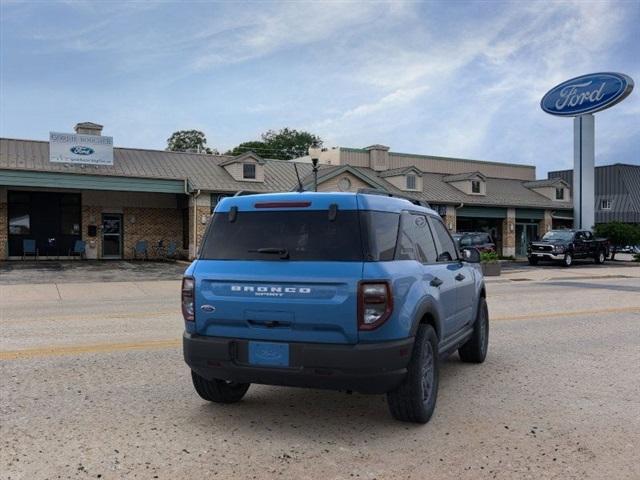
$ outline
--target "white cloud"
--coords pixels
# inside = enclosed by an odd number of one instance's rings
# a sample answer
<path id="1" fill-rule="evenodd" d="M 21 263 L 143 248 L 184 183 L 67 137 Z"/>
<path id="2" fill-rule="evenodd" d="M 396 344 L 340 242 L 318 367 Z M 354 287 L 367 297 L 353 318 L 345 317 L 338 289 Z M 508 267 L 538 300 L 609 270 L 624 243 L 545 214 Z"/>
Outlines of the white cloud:
<path id="1" fill-rule="evenodd" d="M 404 105 L 406 115 L 416 120 L 411 136 L 423 145 L 422 153 L 487 158 L 487 153 L 499 155 L 496 160 L 542 164 L 543 170 L 558 157 L 565 140 L 540 136 L 540 130 L 529 151 L 519 149 L 520 145 L 529 144 L 533 126 L 545 118 L 538 106 L 539 100 L 547 89 L 565 79 L 589 71 L 602 69 L 598 63 L 607 57 L 618 40 L 626 12 L 618 4 L 575 1 L 571 2 L 546 3 L 543 10 L 539 4 L 512 3 L 490 19 L 465 18 L 450 26 L 451 35 L 439 38 L 428 33 L 437 26 L 428 23 L 404 25 L 405 33 L 397 38 L 374 42 L 361 48 L 373 50 L 360 64 L 351 67 L 358 73 L 355 81 L 379 93 L 379 101 L 345 106 L 344 110 L 318 122 L 326 135 L 341 143 L 362 133 L 362 113 L 375 112 L 375 121 L 367 119 L 367 129 L 389 134 L 388 122 L 402 116 L 394 99 L 397 92 L 428 91 L 428 95 L 417 95 Z M 407 132 L 397 129 L 396 136 L 406 136 Z M 415 109 L 422 109 L 423 118 L 417 117 Z M 402 129 L 413 127 L 402 122 Z"/>

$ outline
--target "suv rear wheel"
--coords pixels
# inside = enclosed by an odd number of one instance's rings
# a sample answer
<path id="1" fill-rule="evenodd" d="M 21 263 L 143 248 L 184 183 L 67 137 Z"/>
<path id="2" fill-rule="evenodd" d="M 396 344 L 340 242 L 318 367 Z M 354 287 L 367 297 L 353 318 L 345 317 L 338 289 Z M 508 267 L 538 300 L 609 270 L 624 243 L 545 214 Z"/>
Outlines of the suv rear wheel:
<path id="1" fill-rule="evenodd" d="M 429 325 L 419 325 L 406 378 L 401 385 L 394 390 L 387 393 L 387 399 L 390 411 L 393 417 L 401 421 L 419 423 L 425 423 L 429 421 L 435 408 L 437 395 L 439 375 L 438 340 L 433 327 Z"/>
<path id="2" fill-rule="evenodd" d="M 604 263 L 606 259 L 606 255 L 603 249 L 602 251 L 598 251 L 595 256 L 595 263 L 598 264 L 602 264 Z"/>
<path id="3" fill-rule="evenodd" d="M 487 304 L 485 298 L 481 298 L 472 336 L 463 346 L 458 349 L 459 356 L 463 362 L 472 363 L 483 363 L 486 357 L 488 348 L 489 326 L 489 320 Z"/>
<path id="4" fill-rule="evenodd" d="M 235 403 L 241 400 L 246 393 L 250 385 L 249 383 L 238 383 L 217 379 L 207 380 L 196 373 L 192 371 L 191 374 L 194 387 L 199 396 L 205 400 L 218 403 Z"/>

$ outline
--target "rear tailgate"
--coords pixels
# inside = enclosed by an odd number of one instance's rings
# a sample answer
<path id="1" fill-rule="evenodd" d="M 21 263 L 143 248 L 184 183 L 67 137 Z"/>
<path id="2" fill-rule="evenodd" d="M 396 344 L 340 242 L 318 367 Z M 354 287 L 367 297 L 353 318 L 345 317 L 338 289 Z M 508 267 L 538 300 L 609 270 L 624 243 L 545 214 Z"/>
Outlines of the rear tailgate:
<path id="1" fill-rule="evenodd" d="M 363 254 L 356 197 L 352 194 L 285 193 L 226 198 L 218 205 L 204 240 L 200 257 L 194 275 L 196 282 L 195 304 L 197 333 L 203 335 L 263 340 L 350 344 L 357 342 L 357 285 L 362 276 Z"/>
<path id="2" fill-rule="evenodd" d="M 202 335 L 262 340 L 352 344 L 357 342 L 357 285 L 362 273 L 362 262 L 309 262 L 269 261 L 228 261 L 202 260 L 197 263 L 195 272 L 196 284 L 195 311 L 197 333 Z"/>

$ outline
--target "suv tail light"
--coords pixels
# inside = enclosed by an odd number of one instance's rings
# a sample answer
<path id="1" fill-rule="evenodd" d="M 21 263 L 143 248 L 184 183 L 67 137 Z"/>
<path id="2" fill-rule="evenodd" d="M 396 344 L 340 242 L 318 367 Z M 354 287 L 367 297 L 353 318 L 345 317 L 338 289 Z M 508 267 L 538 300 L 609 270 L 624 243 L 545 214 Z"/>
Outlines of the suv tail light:
<path id="1" fill-rule="evenodd" d="M 195 321 L 194 312 L 194 279 L 189 277 L 184 277 L 182 281 L 181 298 L 182 313 L 185 321 Z"/>
<path id="2" fill-rule="evenodd" d="M 390 286 L 388 282 L 384 281 L 378 282 L 362 282 L 359 284 L 358 299 L 358 326 L 359 330 L 372 330 L 377 328 L 385 322 L 391 315 L 393 308 L 393 300 Z"/>

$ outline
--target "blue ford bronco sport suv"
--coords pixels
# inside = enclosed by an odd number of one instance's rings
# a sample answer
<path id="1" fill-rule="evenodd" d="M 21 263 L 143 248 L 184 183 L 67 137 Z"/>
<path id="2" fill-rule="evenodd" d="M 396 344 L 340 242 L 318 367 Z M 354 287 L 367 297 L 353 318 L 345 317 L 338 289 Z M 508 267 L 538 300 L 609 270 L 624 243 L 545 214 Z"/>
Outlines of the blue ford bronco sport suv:
<path id="1" fill-rule="evenodd" d="M 459 252 L 437 212 L 404 199 L 374 194 L 301 192 L 227 197 L 218 204 L 204 237 L 199 255 L 185 273 L 182 285 L 182 309 L 185 321 L 183 344 L 185 361 L 191 369 L 194 388 L 204 400 L 231 404 L 243 398 L 251 383 L 322 388 L 370 393 L 386 393 L 391 414 L 398 420 L 423 423 L 429 421 L 436 404 L 440 360 L 457 350 L 463 362 L 483 363 L 487 353 L 489 324 L 483 277 L 477 266 L 479 251 L 470 249 Z"/>

